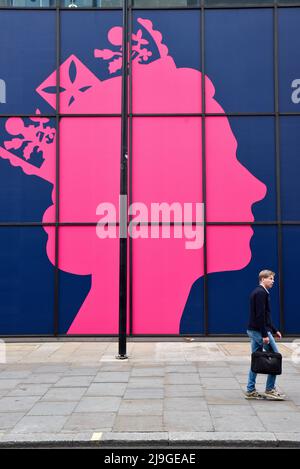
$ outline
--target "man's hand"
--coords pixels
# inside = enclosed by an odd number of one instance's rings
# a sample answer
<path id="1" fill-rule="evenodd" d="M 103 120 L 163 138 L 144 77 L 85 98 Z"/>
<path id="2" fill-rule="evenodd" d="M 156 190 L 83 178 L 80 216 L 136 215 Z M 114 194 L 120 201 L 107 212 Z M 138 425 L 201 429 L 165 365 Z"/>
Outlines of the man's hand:
<path id="1" fill-rule="evenodd" d="M 282 338 L 282 333 L 281 335 L 280 331 L 277 331 L 275 335 L 280 339 Z"/>
<path id="2" fill-rule="evenodd" d="M 269 341 L 269 337 L 264 337 L 263 340 L 264 345 L 265 344 L 269 344 L 270 340 Z"/>

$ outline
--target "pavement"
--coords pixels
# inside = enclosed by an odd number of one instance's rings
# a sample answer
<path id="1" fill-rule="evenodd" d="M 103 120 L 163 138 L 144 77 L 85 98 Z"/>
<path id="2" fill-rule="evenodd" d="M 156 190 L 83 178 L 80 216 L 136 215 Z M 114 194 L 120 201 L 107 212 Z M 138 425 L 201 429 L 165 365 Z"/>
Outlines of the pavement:
<path id="1" fill-rule="evenodd" d="M 25 446 L 128 447 L 179 447 L 260 446 L 267 447 L 300 446 L 300 361 L 292 342 L 281 342 L 279 347 L 283 357 L 283 374 L 277 378 L 278 388 L 287 395 L 287 400 L 281 402 L 245 400 L 244 393 L 250 362 L 250 348 L 248 342 L 213 342 L 183 339 L 171 341 L 129 341 L 128 346 L 128 360 L 117 360 L 118 344 L 116 340 L 99 340 L 79 341 L 58 339 L 49 341 L 19 342 L 3 341 L 0 348 L 0 425 L 0 447 Z M 259 374 L 257 389 L 263 391 L 265 377 Z"/>

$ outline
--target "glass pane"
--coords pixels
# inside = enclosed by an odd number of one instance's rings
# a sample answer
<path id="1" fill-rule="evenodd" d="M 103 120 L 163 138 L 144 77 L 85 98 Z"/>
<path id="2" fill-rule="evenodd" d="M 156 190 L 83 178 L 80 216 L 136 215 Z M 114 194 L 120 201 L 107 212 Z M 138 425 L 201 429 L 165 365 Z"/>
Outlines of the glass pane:
<path id="1" fill-rule="evenodd" d="M 69 11 L 61 11 L 61 54 L 60 77 L 60 112 L 70 114 L 97 114 L 101 113 L 108 114 L 121 113 L 121 68 L 119 46 L 112 45 L 109 41 L 111 31 L 117 32 L 118 37 L 122 43 L 119 35 L 122 23 L 121 12 L 115 11 L 81 11 L 75 14 Z M 52 69 L 50 73 L 39 86 L 37 90 L 39 94 L 52 108 L 56 109 L 56 72 Z M 119 65 L 112 70 L 108 57 Z M 109 50 L 110 46 L 114 50 Z"/>
<path id="2" fill-rule="evenodd" d="M 132 37 L 132 103 L 134 113 L 201 113 L 201 74 L 200 11 L 191 10 L 169 11 L 148 11 L 142 10 L 133 12 L 133 29 L 134 33 Z"/>
<path id="3" fill-rule="evenodd" d="M 9 118 L 0 118 L 0 222 L 39 222 L 46 221 L 55 222 L 55 213 L 53 207 L 55 194 L 52 192 L 55 185 L 56 151 L 56 136 L 55 119 L 48 119 L 38 115 L 28 118 L 13 117 Z"/>
<path id="4" fill-rule="evenodd" d="M 55 7 L 56 5 L 56 0 L 0 0 L 0 6 L 9 7 L 15 8 L 13 7 L 22 8 L 36 8 L 40 7 L 43 8 Z"/>
<path id="5" fill-rule="evenodd" d="M 280 110 L 283 112 L 300 112 L 300 71 L 298 58 L 300 45 L 299 32 L 300 8 L 283 8 L 279 10 L 279 78 Z"/>
<path id="6" fill-rule="evenodd" d="M 132 274 L 133 304 L 133 334 L 158 334 L 201 333 L 203 329 L 203 295 L 195 296 L 192 291 L 193 285 L 203 274 L 203 227 L 180 227 L 170 227 L 168 232 L 162 232 L 166 227 L 160 228 L 157 239 L 148 227 L 144 227 L 140 237 L 133 240 L 133 259 Z M 182 233 L 177 232 L 179 228 L 183 228 Z M 192 248 L 188 243 L 193 239 Z"/>
<path id="7" fill-rule="evenodd" d="M 251 292 L 258 284 L 258 275 L 261 270 L 268 269 L 277 273 L 275 284 L 271 293 L 272 316 L 274 324 L 279 328 L 279 301 L 277 243 L 277 228 L 270 226 L 247 226 L 209 226 L 207 232 L 207 262 L 209 275 L 208 280 L 209 334 L 245 334 L 249 318 L 249 296 Z"/>
<path id="8" fill-rule="evenodd" d="M 227 10 L 207 10 L 205 14 L 206 36 L 206 73 L 208 77 L 206 84 L 206 112 L 216 112 L 211 99 L 214 95 L 224 112 L 272 112 L 274 108 L 274 81 L 273 74 L 274 70 L 273 57 L 273 9 L 235 9 Z"/>
<path id="9" fill-rule="evenodd" d="M 42 113 L 54 113 L 53 109 L 40 96 L 37 89 L 39 85 L 55 67 L 56 56 L 55 33 L 55 11 L 49 11 L 20 11 L 0 10 L 0 106 L 0 114 L 35 114 L 38 109 Z"/>
<path id="10" fill-rule="evenodd" d="M 275 2 L 275 0 L 204 0 L 205 5 L 208 6 L 221 6 L 219 5 L 226 6 L 237 6 L 241 7 L 249 5 L 273 5 Z"/>
<path id="11" fill-rule="evenodd" d="M 97 210 L 98 205 L 102 203 L 113 204 L 118 215 L 120 184 L 120 154 L 121 124 L 119 118 L 65 118 L 61 120 L 60 135 L 60 221 L 65 222 L 80 222 L 97 223 L 98 219 Z"/>
<path id="12" fill-rule="evenodd" d="M 200 6 L 201 2 L 201 0 L 133 0 L 133 6 L 138 7 L 147 7 L 152 8 L 167 7 L 175 7 L 196 6 Z"/>
<path id="13" fill-rule="evenodd" d="M 285 332 L 289 334 L 300 334 L 300 319 L 299 310 L 300 304 L 299 297 L 296 293 L 299 287 L 297 279 L 297 275 L 295 275 L 299 268 L 300 256 L 300 226 L 283 226 L 283 268 L 284 290 L 284 314 Z"/>
<path id="14" fill-rule="evenodd" d="M 275 131 L 273 118 L 257 117 L 208 117 L 206 121 L 206 187 L 207 221 L 212 222 L 251 222 L 255 220 L 260 221 L 270 221 L 276 219 L 276 184 Z"/>
<path id="15" fill-rule="evenodd" d="M 293 220 L 300 221 L 300 205 L 299 168 L 299 146 L 300 140 L 299 136 L 300 128 L 300 117 L 281 117 L 280 123 L 281 123 L 280 129 L 281 135 L 280 141 L 281 159 L 281 182 L 282 204 L 282 217 L 284 221 Z"/>
<path id="16" fill-rule="evenodd" d="M 83 226 L 79 227 L 59 227 L 59 244 L 60 248 L 59 257 L 60 279 L 60 307 L 59 326 L 60 332 L 69 335 L 94 334 L 117 334 L 119 321 L 119 231 L 115 226 L 106 229 L 107 238 L 100 239 L 96 226 Z"/>
<path id="17" fill-rule="evenodd" d="M 60 0 L 60 4 L 62 7 L 77 8 L 89 8 L 96 7 L 94 8 L 116 7 L 121 7 L 122 5 L 122 0 Z"/>
<path id="18" fill-rule="evenodd" d="M 132 184 L 133 202 L 146 204 L 147 210 L 151 211 L 151 204 L 156 203 L 179 204 L 182 211 L 185 203 L 194 204 L 202 202 L 202 165 L 201 118 L 191 117 L 154 117 L 150 118 L 134 118 L 133 123 Z M 197 210 L 194 205 L 193 214 Z"/>
<path id="19" fill-rule="evenodd" d="M 46 334 L 53 334 L 54 314 L 54 272 L 48 257 L 54 258 L 54 245 L 48 243 L 48 237 L 43 227 L 28 227 L 18 228 L 1 226 L 0 231 L 0 289 L 1 293 L 0 322 L 1 335 Z M 54 237 L 54 228 L 47 227 L 48 232 Z"/>

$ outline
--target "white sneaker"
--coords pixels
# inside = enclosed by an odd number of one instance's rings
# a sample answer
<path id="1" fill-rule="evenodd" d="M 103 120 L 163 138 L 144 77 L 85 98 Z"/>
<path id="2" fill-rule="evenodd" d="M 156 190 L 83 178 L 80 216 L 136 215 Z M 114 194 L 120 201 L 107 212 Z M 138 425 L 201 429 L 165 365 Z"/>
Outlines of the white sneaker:
<path id="1" fill-rule="evenodd" d="M 264 395 L 267 399 L 274 400 L 285 400 L 285 395 L 280 393 L 274 387 L 274 389 L 267 391 L 265 391 Z"/>

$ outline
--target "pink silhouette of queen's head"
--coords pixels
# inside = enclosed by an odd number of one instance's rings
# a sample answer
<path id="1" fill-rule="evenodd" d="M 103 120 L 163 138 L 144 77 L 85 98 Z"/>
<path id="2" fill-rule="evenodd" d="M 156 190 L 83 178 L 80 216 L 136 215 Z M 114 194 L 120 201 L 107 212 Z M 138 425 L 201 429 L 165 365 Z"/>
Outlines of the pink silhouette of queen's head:
<path id="1" fill-rule="evenodd" d="M 152 203 L 202 203 L 202 126 L 200 117 L 165 117 L 137 117 L 133 118 L 132 163 L 132 201 L 144 203 L 150 213 Z M 62 222 L 98 222 L 97 208 L 101 202 L 109 202 L 118 208 L 119 200 L 120 146 L 121 126 L 119 117 L 93 118 L 89 117 L 71 118 L 61 118 L 60 133 L 60 216 Z M 186 249 L 186 237 L 176 238 L 172 227 L 170 239 L 140 237 L 133 240 L 132 263 L 132 275 L 133 333 L 138 334 L 178 334 L 181 316 L 192 284 L 203 275 L 203 235 L 199 249 Z M 118 331 L 119 238 L 98 239 L 95 226 L 82 227 L 59 227 L 59 266 L 62 270 L 80 275 L 91 275 L 91 289 L 68 330 L 68 334 L 112 334 Z M 138 18 L 140 28 L 133 37 L 132 55 L 133 113 L 189 114 L 201 112 L 201 73 L 195 69 L 177 67 L 162 40 L 161 32 L 155 31 L 150 20 Z M 207 216 L 209 221 L 226 221 L 253 222 L 252 205 L 265 196 L 266 187 L 236 159 L 237 144 L 226 115 L 206 120 L 206 190 Z M 110 79 L 100 81 L 74 54 L 60 66 L 60 109 L 62 113 L 87 114 L 97 113 L 120 114 L 121 92 L 121 77 L 118 73 L 122 67 L 121 28 L 115 27 L 107 34 L 113 49 L 95 49 L 94 54 L 96 60 L 108 62 Z M 208 272 L 243 269 L 251 259 L 250 241 L 253 233 L 251 226 L 208 227 Z M 205 76 L 206 98 L 206 112 L 224 114 L 223 110 L 214 98 L 214 88 L 210 80 Z M 57 75 L 53 73 L 36 91 L 55 108 L 53 92 Z M 48 233 L 47 253 L 53 264 L 54 233 L 46 229 Z M 52 220 L 55 212 L 55 200 L 44 214 L 43 222 Z"/>

